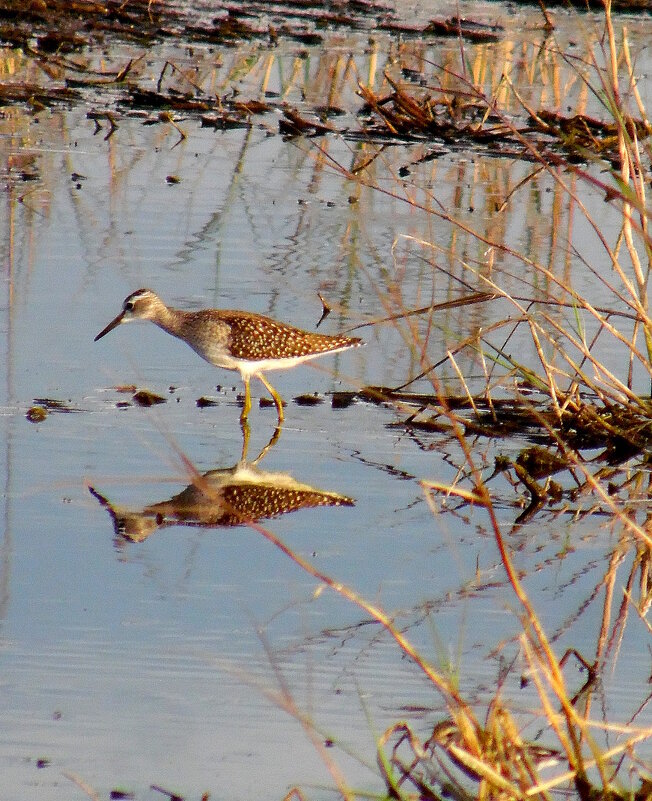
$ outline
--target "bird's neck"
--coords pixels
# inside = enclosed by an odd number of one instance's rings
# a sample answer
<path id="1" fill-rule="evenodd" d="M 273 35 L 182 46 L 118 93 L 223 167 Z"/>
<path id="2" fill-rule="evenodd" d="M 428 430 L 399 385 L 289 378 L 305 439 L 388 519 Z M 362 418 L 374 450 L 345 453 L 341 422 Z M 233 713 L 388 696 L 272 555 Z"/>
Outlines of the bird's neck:
<path id="1" fill-rule="evenodd" d="M 156 315 L 151 319 L 156 325 L 168 333 L 174 336 L 179 336 L 181 331 L 183 316 L 183 312 L 166 306 L 162 303 L 156 308 Z"/>

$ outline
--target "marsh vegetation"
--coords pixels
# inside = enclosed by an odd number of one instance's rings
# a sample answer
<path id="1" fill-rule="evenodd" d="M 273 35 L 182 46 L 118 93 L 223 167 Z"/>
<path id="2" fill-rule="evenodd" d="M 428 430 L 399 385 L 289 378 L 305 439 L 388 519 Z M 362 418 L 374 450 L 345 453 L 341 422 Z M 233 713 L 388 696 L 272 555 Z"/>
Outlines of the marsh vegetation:
<path id="1" fill-rule="evenodd" d="M 152 694 L 167 732 L 144 764 L 108 757 L 99 777 L 89 775 L 116 737 L 117 722 L 109 716 L 78 765 L 74 746 L 85 730 L 74 722 L 78 703 L 91 721 L 98 712 L 91 687 L 70 698 L 56 681 L 32 710 L 33 729 L 15 723 L 33 687 L 15 678 L 18 701 L 4 700 L 12 798 L 25 789 L 24 760 L 45 747 L 82 793 L 103 798 L 124 784 L 144 798 L 174 778 L 192 798 L 202 789 L 231 798 L 245 791 L 234 775 L 251 773 L 251 764 L 228 751 L 230 738 L 263 752 L 274 726 L 208 715 L 190 758 L 165 775 L 165 763 L 205 709 L 222 704 L 206 690 L 192 705 L 193 677 L 226 670 L 254 695 L 290 715 L 343 799 L 373 795 L 405 800 L 575 798 L 584 801 L 641 801 L 652 798 L 651 632 L 652 576 L 652 319 L 650 315 L 652 127 L 649 119 L 652 19 L 601 6 L 592 11 L 482 5 L 444 13 L 420 6 L 412 18 L 382 2 L 194 4 L 159 2 L 5 2 L 0 4 L 0 142 L 3 178 L 6 348 L 4 438 L 6 473 L 2 616 L 7 670 L 20 674 L 20 653 L 73 636 L 76 654 L 95 648 L 90 629 L 125 643 L 116 664 L 138 657 L 117 609 L 125 596 L 149 649 L 143 672 L 175 642 L 175 689 Z M 245 307 L 313 326 L 351 332 L 367 341 L 352 362 L 338 361 L 331 374 L 287 377 L 293 395 L 284 424 L 269 437 L 270 416 L 263 407 L 240 437 L 237 391 L 222 386 L 205 396 L 205 375 L 153 339 L 107 356 L 85 344 L 126 292 L 155 282 L 176 305 Z M 10 591 L 14 546 L 40 576 L 51 548 L 58 579 L 90 614 L 41 612 L 33 630 L 19 612 L 41 602 Z M 282 780 L 265 785 L 279 755 L 256 763 L 266 795 L 309 799 L 326 795 L 312 776 L 301 786 L 288 758 Z M 73 722 L 62 738 L 42 719 L 53 700 Z M 228 780 L 207 784 L 217 759 L 208 738 L 227 747 Z M 41 567 L 32 565 L 41 527 L 76 533 L 48 542 Z M 98 670 L 107 700 L 136 690 L 125 673 L 115 686 Z M 53 508 L 62 486 L 82 523 Z M 126 723 L 150 726 L 147 708 L 134 701 Z M 91 575 L 116 590 L 92 605 Z M 203 629 L 216 607 L 225 620 L 213 641 Z M 227 532 L 240 557 L 221 574 Z M 149 485 L 170 483 L 159 466 L 171 467 L 178 490 L 155 493 Z M 40 589 L 51 610 L 58 595 L 47 578 Z M 54 797 L 56 783 L 37 782 L 37 798 Z M 36 683 L 47 673 L 48 657 L 34 657 Z M 219 527 L 223 540 L 183 539 Z M 15 465 L 15 442 L 25 442 L 26 468 Z M 334 695 L 345 704 L 340 717 L 328 717 Z M 87 545 L 88 530 L 114 551 Z M 78 566 L 60 565 L 68 553 L 80 553 Z M 249 436 L 260 443 L 255 460 L 248 457 Z M 297 745 L 278 734 L 281 755 Z M 353 709 L 364 719 L 351 738 Z M 184 560 L 168 536 L 187 544 Z M 67 447 L 61 475 L 52 467 Z"/>

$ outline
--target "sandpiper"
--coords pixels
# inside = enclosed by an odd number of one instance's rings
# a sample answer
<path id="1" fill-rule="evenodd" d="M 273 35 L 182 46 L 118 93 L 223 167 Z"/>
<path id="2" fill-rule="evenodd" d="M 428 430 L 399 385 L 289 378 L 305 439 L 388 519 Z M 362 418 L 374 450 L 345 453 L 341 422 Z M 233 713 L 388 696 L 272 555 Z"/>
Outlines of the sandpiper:
<path id="1" fill-rule="evenodd" d="M 361 339 L 342 335 L 332 336 L 308 332 L 265 316 L 245 311 L 209 309 L 190 312 L 169 307 L 150 289 L 139 289 L 124 300 L 120 313 L 95 337 L 95 342 L 122 323 L 138 319 L 149 320 L 170 334 L 184 341 L 205 360 L 218 367 L 239 371 L 245 386 L 244 406 L 240 418 L 242 423 L 246 422 L 251 406 L 250 381 L 252 377 L 258 377 L 270 393 L 276 405 L 279 424 L 284 419 L 282 399 L 265 377 L 263 372 L 276 369 L 287 369 L 327 353 L 336 353 L 362 344 Z"/>

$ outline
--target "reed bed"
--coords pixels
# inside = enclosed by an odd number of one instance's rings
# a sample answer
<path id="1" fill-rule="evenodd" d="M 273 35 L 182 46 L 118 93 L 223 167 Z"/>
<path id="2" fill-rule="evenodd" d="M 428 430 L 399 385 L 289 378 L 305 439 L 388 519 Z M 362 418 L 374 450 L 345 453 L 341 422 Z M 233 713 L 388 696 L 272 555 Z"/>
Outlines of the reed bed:
<path id="1" fill-rule="evenodd" d="M 319 157 L 358 184 L 395 197 L 450 231 L 447 245 L 406 236 L 412 249 L 427 253 L 423 296 L 444 280 L 457 289 L 455 298 L 420 305 L 406 300 L 397 272 L 377 293 L 387 313 L 371 324 L 394 326 L 415 358 L 410 376 L 398 387 L 366 387 L 357 394 L 366 400 L 394 405 L 401 420 L 396 424 L 410 432 L 443 432 L 457 441 L 461 456 L 455 483 L 421 482 L 434 516 L 465 510 L 471 520 L 480 516 L 492 533 L 506 575 L 519 606 L 518 649 L 540 701 L 535 714 L 546 746 L 527 740 L 499 680 L 492 700 L 480 708 L 461 695 L 453 678 L 420 655 L 389 616 L 331 578 L 319 574 L 294 554 L 287 554 L 314 577 L 353 602 L 383 626 L 401 649 L 428 677 L 447 712 L 424 738 L 408 720 L 397 721 L 378 740 L 378 765 L 390 798 L 508 799 L 572 797 L 586 801 L 652 798 L 652 779 L 646 759 L 652 730 L 636 721 L 651 699 L 643 686 L 638 712 L 626 720 L 604 720 L 594 714 L 603 672 L 615 669 L 625 627 L 635 627 L 649 644 L 650 574 L 650 479 L 652 332 L 648 295 L 652 253 L 649 225 L 650 123 L 637 87 L 625 28 L 617 36 L 608 2 L 602 35 L 582 58 L 570 60 L 556 50 L 556 57 L 577 68 L 577 84 L 600 105 L 600 117 L 577 110 L 566 116 L 527 101 L 505 70 L 491 95 L 469 66 L 474 57 L 463 49 L 457 69 L 435 65 L 447 84 L 416 87 L 385 72 L 381 90 L 361 83 L 359 89 L 375 142 L 429 138 L 489 149 L 494 156 L 518 158 L 534 165 L 525 177 L 506 191 L 493 210 L 497 218 L 523 187 L 543 173 L 589 229 L 594 245 L 583 252 L 568 240 L 566 252 L 588 270 L 609 302 L 599 305 L 574 285 L 572 270 L 560 274 L 549 264 L 499 238 L 490 220 L 484 227 L 437 204 L 435 193 L 396 174 L 393 186 L 377 179 L 376 161 L 387 161 L 376 143 L 345 166 L 321 146 Z M 594 591 L 604 591 L 602 621 L 592 657 L 571 649 L 560 653 L 515 564 L 512 534 L 542 514 L 608 523 L 614 543 L 607 569 Z M 441 317 L 458 308 L 469 321 L 469 308 L 486 304 L 507 312 L 482 325 L 455 324 L 459 339 L 442 358 L 433 358 L 431 336 Z M 494 438 L 529 437 L 537 443 L 487 465 L 476 443 L 483 438 Z M 498 474 L 508 474 L 512 491 L 522 497 L 521 510 L 510 525 L 498 508 L 491 481 Z M 608 235 L 582 198 L 601 193 L 620 222 Z M 576 660 L 584 667 L 586 682 L 579 688 L 569 685 L 568 661 Z M 446 366 L 457 381 L 457 393 L 439 375 Z M 466 377 L 473 365 L 481 377 L 479 391 Z M 598 354 L 616 351 L 617 370 Z M 484 258 L 468 258 L 469 244 L 475 242 Z M 629 565 L 623 586 L 617 570 L 624 561 Z M 615 732 L 617 745 L 605 743 Z M 339 785 L 345 798 L 353 793 Z"/>

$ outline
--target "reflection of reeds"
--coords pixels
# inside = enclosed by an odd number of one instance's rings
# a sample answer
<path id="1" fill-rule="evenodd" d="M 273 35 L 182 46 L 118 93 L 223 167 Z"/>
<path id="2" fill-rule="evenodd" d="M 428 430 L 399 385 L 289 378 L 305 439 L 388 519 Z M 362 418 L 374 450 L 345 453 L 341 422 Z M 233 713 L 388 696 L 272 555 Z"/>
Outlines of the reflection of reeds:
<path id="1" fill-rule="evenodd" d="M 476 85 L 478 73 L 455 75 L 459 88 L 444 100 L 449 119 L 426 99 L 417 99 L 388 75 L 391 93 L 383 87 L 361 90 L 371 113 L 380 118 L 388 137 L 464 135 L 477 144 L 488 132 L 482 126 L 491 115 L 495 140 L 507 139 L 538 167 L 523 178 L 504 180 L 485 222 L 462 216 L 463 200 L 445 210 L 435 205 L 432 193 L 398 180 L 390 189 L 376 180 L 380 165 L 392 167 L 386 155 L 358 160 L 355 171 L 334 163 L 346 178 L 408 202 L 414 211 L 429 213 L 452 232 L 446 247 L 420 240 L 417 247 L 432 254 L 422 259 L 424 278 L 417 291 L 401 282 L 400 265 L 386 280 L 386 291 L 378 290 L 387 313 L 381 322 L 394 325 L 417 358 L 419 376 L 432 382 L 431 399 L 423 392 L 405 425 L 409 428 L 425 419 L 419 405 L 446 422 L 463 455 L 456 485 L 422 482 L 433 513 L 441 514 L 447 500 L 482 509 L 523 616 L 518 645 L 540 700 L 539 715 L 553 749 L 525 741 L 499 687 L 482 723 L 446 673 L 437 670 L 418 653 L 385 612 L 311 566 L 265 530 L 260 531 L 306 571 L 360 607 L 389 632 L 403 652 L 421 668 L 444 699 L 448 716 L 423 743 L 408 723 L 394 724 L 379 741 L 379 765 L 390 797 L 439 799 L 444 794 L 460 799 L 547 798 L 569 784 L 580 801 L 648 800 L 652 787 L 637 749 L 652 738 L 651 729 L 634 724 L 649 700 L 643 687 L 643 700 L 630 720 L 620 723 L 596 719 L 591 713 L 606 664 L 616 666 L 625 626 L 648 627 L 644 619 L 652 599 L 649 575 L 651 545 L 649 507 L 650 399 L 640 394 L 652 375 L 651 325 L 647 294 L 651 253 L 644 178 L 649 170 L 641 140 L 651 132 L 645 111 L 637 95 L 625 38 L 620 58 L 607 8 L 604 60 L 607 78 L 593 56 L 576 73 L 578 104 L 585 104 L 587 80 L 593 80 L 594 95 L 607 98 L 601 110 L 611 121 L 597 121 L 583 108 L 567 118 L 539 111 L 517 91 L 513 72 L 491 95 Z M 586 605 L 606 590 L 594 656 L 587 658 L 573 650 L 558 656 L 554 645 L 582 616 L 583 609 L 574 610 L 552 635 L 546 631 L 519 571 L 471 436 L 486 425 L 485 434 L 499 436 L 504 393 L 509 393 L 511 422 L 534 428 L 546 439 L 547 449 L 526 449 L 516 459 L 496 462 L 496 471 L 509 472 L 532 496 L 532 506 L 510 534 L 543 509 L 566 499 L 566 514 L 573 514 L 572 503 L 587 499 L 577 517 L 598 513 L 610 521 L 617 538 L 607 568 Z M 544 175 L 550 179 L 555 198 L 547 261 L 539 259 L 539 246 L 527 251 L 509 243 L 506 214 L 526 187 L 533 188 Z M 430 338 L 436 311 L 457 315 L 449 330 L 462 336 L 463 344 L 446 355 L 468 403 L 469 414 L 462 415 L 436 374 Z M 471 323 L 466 303 L 422 304 L 441 278 L 457 294 L 466 292 L 476 306 L 489 304 L 508 315 L 478 313 Z M 605 193 L 619 225 L 614 243 L 581 197 L 595 191 Z M 599 305 L 573 281 L 572 262 L 585 266 L 611 302 Z M 578 692 L 571 689 L 564 669 L 571 653 L 587 668 L 587 681 Z M 572 225 L 580 216 L 602 250 L 573 248 Z M 636 102 L 636 116 L 627 108 L 619 87 L 618 65 L 624 65 L 626 83 Z M 480 364 L 482 391 L 474 392 L 458 357 L 466 355 L 464 367 Z M 617 603 L 617 569 L 629 557 L 626 591 Z M 549 476 L 563 471 L 571 477 L 571 490 L 553 485 Z M 542 779 L 539 772 L 552 755 L 559 765 L 553 778 Z M 507 114 L 517 110 L 529 114 L 528 130 L 518 127 Z M 454 116 L 485 109 L 478 125 Z M 410 398 L 375 388 L 384 399 L 403 404 Z M 602 740 L 610 731 L 619 733 L 618 745 L 608 748 Z M 597 177 L 592 165 L 611 166 L 610 178 Z M 584 452 L 601 447 L 600 460 L 588 462 Z M 566 247 L 556 224 L 568 219 Z M 620 356 L 608 365 L 603 354 L 616 351 Z M 570 65 L 557 53 L 556 69 Z M 494 172 L 505 177 L 507 169 L 498 164 Z M 477 257 L 467 255 L 475 242 Z"/>
<path id="2" fill-rule="evenodd" d="M 451 212 L 435 212 L 440 219 L 482 243 L 499 248 L 527 272 L 517 279 L 494 261 L 491 268 L 458 255 L 456 244 L 451 246 L 453 268 L 437 267 L 467 289 L 490 291 L 489 301 L 513 308 L 511 315 L 470 336 L 461 345 L 481 364 L 486 388 L 476 401 L 452 350 L 446 354 L 476 416 L 499 425 L 502 410 L 491 402 L 494 391 L 514 392 L 515 404 L 548 435 L 551 456 L 530 453 L 497 468 L 510 468 L 532 496 L 530 516 L 540 511 L 548 492 L 535 480 L 542 462 L 554 456 L 554 469 L 541 469 L 541 476 L 566 469 L 577 483 L 572 495 L 593 497 L 621 533 L 603 583 L 607 593 L 595 659 L 589 667 L 590 682 L 575 696 L 569 691 L 560 660 L 518 573 L 491 495 L 468 436 L 475 427 L 448 403 L 443 384 L 435 377 L 423 331 L 410 323 L 415 309 L 404 305 L 394 286 L 388 292 L 394 323 L 423 355 L 420 375 L 429 377 L 434 391 L 433 403 L 459 441 L 465 464 L 457 486 L 423 482 L 434 512 L 440 513 L 446 497 L 484 509 L 511 585 L 524 613 L 520 646 L 539 694 L 541 710 L 570 770 L 542 784 L 537 776 L 535 752 L 523 746 L 514 725 L 496 730 L 493 707 L 486 726 L 471 732 L 452 719 L 454 737 L 432 736 L 429 746 L 438 745 L 469 779 L 481 783 L 480 798 L 547 797 L 551 790 L 572 780 L 579 799 L 649 798 L 650 782 L 643 774 L 631 796 L 617 788 L 615 778 L 625 762 L 636 772 L 635 745 L 652 737 L 652 731 L 629 724 L 598 723 L 590 715 L 597 679 L 608 658 L 615 662 L 630 608 L 643 618 L 650 604 L 649 560 L 652 549 L 649 521 L 649 476 L 646 467 L 652 441 L 649 397 L 641 397 L 634 388 L 652 378 L 652 321 L 649 315 L 647 288 L 652 265 L 644 177 L 649 169 L 640 139 L 650 134 L 650 126 L 637 93 L 626 42 L 619 54 L 608 8 L 606 18 L 605 73 L 593 58 L 594 91 L 605 99 L 603 110 L 613 122 L 597 124 L 582 115 L 564 119 L 538 114 L 535 127 L 553 119 L 566 156 L 552 155 L 548 146 L 511 122 L 505 107 L 460 76 L 469 98 L 495 116 L 506 139 L 519 143 L 527 157 L 549 173 L 563 198 L 573 203 L 595 233 L 611 272 L 605 276 L 592 252 L 576 254 L 613 299 L 613 308 L 599 308 L 582 290 L 574 287 L 569 272 L 562 279 L 549 266 L 491 237 Z M 447 781 L 454 784 L 454 797 L 471 797 L 446 768 L 442 779 L 433 760 L 434 752 L 401 723 L 385 736 L 395 742 L 385 780 L 397 798 L 400 784 L 408 784 L 423 797 L 437 797 L 425 789 Z M 432 107 L 408 99 L 396 85 L 386 101 L 366 91 L 365 98 L 393 135 L 409 128 L 442 134 Z M 602 190 L 621 216 L 614 246 L 581 200 L 582 193 Z M 638 459 L 641 465 L 614 481 L 615 473 L 584 461 L 582 450 L 603 446 L 602 460 L 614 465 Z M 611 620 L 617 567 L 634 547 L 636 551 L 616 621 Z M 612 165 L 611 184 L 594 177 L 590 167 L 577 168 L 571 155 L 581 152 L 583 161 L 605 157 L 607 145 Z M 613 727 L 622 733 L 623 743 L 608 751 L 598 744 L 597 732 Z M 637 122 L 625 106 L 617 65 L 624 64 L 627 86 L 636 99 Z M 610 338 L 609 348 L 621 353 L 619 373 L 601 359 L 598 344 Z M 465 121 L 462 128 L 447 120 L 448 135 L 485 135 Z M 532 389 L 549 406 L 544 413 L 521 393 Z M 397 759 L 397 748 L 409 743 L 410 760 Z M 520 296 L 513 284 L 532 287 L 530 297 Z M 528 336 L 529 351 L 514 347 Z M 547 499 L 559 502 L 559 487 Z M 571 312 L 561 315 L 560 299 Z M 574 177 L 567 182 L 560 168 Z M 456 278 L 462 266 L 465 278 Z M 487 411 L 477 411 L 480 401 Z"/>

